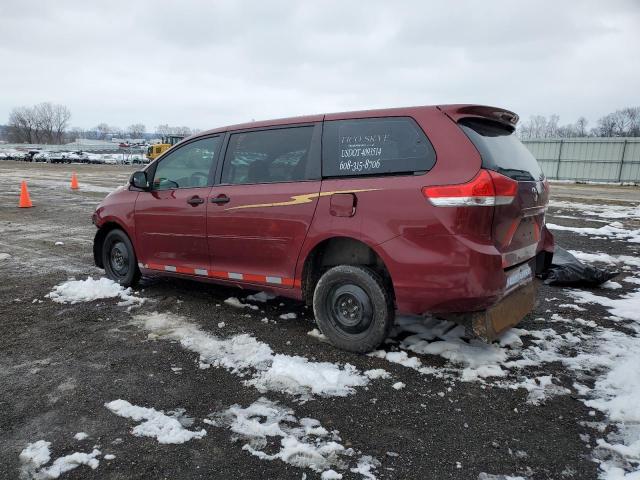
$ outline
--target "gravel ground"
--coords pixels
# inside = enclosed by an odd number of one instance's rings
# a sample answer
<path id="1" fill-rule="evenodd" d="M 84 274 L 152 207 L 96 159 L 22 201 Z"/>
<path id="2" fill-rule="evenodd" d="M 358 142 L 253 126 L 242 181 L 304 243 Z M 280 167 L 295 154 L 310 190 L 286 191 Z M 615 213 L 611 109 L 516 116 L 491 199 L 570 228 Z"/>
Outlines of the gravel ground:
<path id="1" fill-rule="evenodd" d="M 259 306 L 265 312 L 235 308 L 223 302 L 231 295 L 244 299 L 249 292 L 177 279 L 144 279 L 136 294 L 146 302 L 130 311 L 113 299 L 62 305 L 45 297 L 54 286 L 71 278 L 101 277 L 102 271 L 93 266 L 91 248 L 94 231 L 89 216 L 106 192 L 125 181 L 135 167 L 32 164 L 0 161 L 0 437 L 0 478 L 29 477 L 18 457 L 27 444 L 40 440 L 50 441 L 52 459 L 75 452 L 90 452 L 96 444 L 102 454 L 95 470 L 85 465 L 63 474 L 63 478 L 208 478 L 285 479 L 320 478 L 319 473 L 277 460 L 267 461 L 250 454 L 228 429 L 205 424 L 202 420 L 237 403 L 245 407 L 263 395 L 295 411 L 295 416 L 316 418 L 327 430 L 338 430 L 343 445 L 357 452 L 347 465 L 353 468 L 361 455 L 371 455 L 381 463 L 373 472 L 377 478 L 418 479 L 477 479 L 481 474 L 521 476 L 528 479 L 598 479 L 596 440 L 615 430 L 604 414 L 585 406 L 574 384 L 578 374 L 556 360 L 510 373 L 502 380 L 515 382 L 522 373 L 537 377 L 550 374 L 567 391 L 533 404 L 525 388 L 504 388 L 493 380 L 460 381 L 461 367 L 437 355 L 409 353 L 434 373 L 423 373 L 383 359 L 341 352 L 306 334 L 314 328 L 312 313 L 299 303 L 277 298 Z M 273 352 L 343 365 L 348 363 L 360 370 L 385 369 L 392 378 L 375 380 L 345 397 L 313 397 L 309 402 L 281 392 L 261 393 L 237 374 L 221 368 L 199 369 L 198 355 L 171 341 L 150 337 L 138 318 L 154 312 L 181 315 L 204 331 L 225 338 L 245 332 L 270 346 Z M 583 311 L 561 306 L 575 302 L 565 289 L 541 286 L 539 306 L 520 326 L 530 332 L 552 327 L 560 334 L 590 335 L 590 327 L 570 321 L 578 317 L 608 329 L 630 333 L 623 323 L 612 321 L 603 305 L 586 304 Z M 182 407 L 194 421 L 191 430 L 207 429 L 207 436 L 180 444 L 161 444 L 153 438 L 133 436 L 131 430 L 138 422 L 115 415 L 103 405 L 117 399 L 167 412 Z M 640 244 L 557 230 L 556 243 L 573 250 L 637 256 Z M 607 218 L 588 217 L 565 206 L 553 206 L 547 221 L 568 226 L 600 227 Z M 602 204 L 602 195 L 590 195 L 590 186 L 561 187 L 555 201 Z M 20 179 L 28 179 L 34 209 L 16 209 Z M 609 203 L 626 206 L 639 190 L 610 188 Z M 614 299 L 634 290 L 634 284 L 619 280 L 632 272 L 627 272 L 617 279 L 623 288 L 594 292 Z M 77 171 L 81 190 L 73 193 L 68 187 L 71 171 Z M 580 382 L 591 387 L 600 371 L 581 373 Z M 640 228 L 637 218 L 617 219 L 627 229 Z M 522 335 L 523 349 L 535 347 L 535 337 Z M 366 478 L 342 468 L 343 478 Z M 281 320 L 280 314 L 297 312 L 296 320 Z M 569 321 L 550 323 L 555 312 Z M 90 435 L 84 440 L 73 439 L 78 431 Z M 568 348 L 561 355 L 574 356 L 578 350 Z M 401 390 L 390 388 L 397 381 L 407 385 Z M 384 349 L 397 350 L 398 342 L 391 342 Z"/>

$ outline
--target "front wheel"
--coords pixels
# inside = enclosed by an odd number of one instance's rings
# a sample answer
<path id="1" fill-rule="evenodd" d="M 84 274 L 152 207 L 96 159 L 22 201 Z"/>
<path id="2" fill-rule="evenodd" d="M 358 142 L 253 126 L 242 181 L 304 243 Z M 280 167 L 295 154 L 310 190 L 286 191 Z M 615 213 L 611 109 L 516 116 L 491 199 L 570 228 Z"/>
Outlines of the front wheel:
<path id="1" fill-rule="evenodd" d="M 104 239 L 102 249 L 102 260 L 107 277 L 117 282 L 126 287 L 135 286 L 138 282 L 141 276 L 133 246 L 129 238 L 122 230 L 115 229 L 108 232 Z"/>
<path id="2" fill-rule="evenodd" d="M 395 314 L 391 293 L 379 275 L 368 267 L 349 265 L 340 265 L 330 269 L 322 275 L 315 288 L 313 299 L 314 314 L 319 327 L 333 345 L 344 350 L 360 353 L 371 351 L 381 344 L 389 334 L 393 326 Z"/>

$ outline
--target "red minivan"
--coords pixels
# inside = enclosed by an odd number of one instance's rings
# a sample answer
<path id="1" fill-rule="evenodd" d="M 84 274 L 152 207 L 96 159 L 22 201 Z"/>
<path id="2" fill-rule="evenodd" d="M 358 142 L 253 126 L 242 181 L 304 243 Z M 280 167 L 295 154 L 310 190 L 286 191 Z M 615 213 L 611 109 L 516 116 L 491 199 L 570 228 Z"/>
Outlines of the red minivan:
<path id="1" fill-rule="evenodd" d="M 131 178 L 129 183 L 107 196 L 94 212 L 93 221 L 98 228 L 94 243 L 94 261 L 112 279 L 126 286 L 135 284 L 142 275 L 170 275 L 266 291 L 312 304 L 318 326 L 336 347 L 361 353 L 375 348 L 389 335 L 396 314 L 436 314 L 465 324 L 470 332 L 489 341 L 530 313 L 535 301 L 534 275 L 550 262 L 554 240 L 544 223 L 549 188 L 539 164 L 514 134 L 518 116 L 504 109 L 471 105 L 444 105 L 328 114 L 258 122 L 214 129 L 183 140 Z"/>

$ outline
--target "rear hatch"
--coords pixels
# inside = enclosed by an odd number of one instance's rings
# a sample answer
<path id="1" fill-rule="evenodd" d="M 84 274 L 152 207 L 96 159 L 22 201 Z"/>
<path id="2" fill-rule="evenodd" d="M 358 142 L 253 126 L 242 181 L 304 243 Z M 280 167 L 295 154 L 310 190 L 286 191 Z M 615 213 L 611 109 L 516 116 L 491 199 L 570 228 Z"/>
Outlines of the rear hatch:
<path id="1" fill-rule="evenodd" d="M 535 158 L 517 137 L 511 124 L 474 116 L 469 118 L 460 118 L 457 123 L 477 149 L 482 157 L 482 168 L 501 175 L 504 182 L 512 185 L 513 198 L 506 198 L 505 202 L 495 201 L 492 229 L 492 237 L 503 258 L 503 269 L 529 260 L 536 255 L 542 240 L 541 231 L 544 224 L 545 209 L 548 201 L 548 186 L 541 168 Z"/>

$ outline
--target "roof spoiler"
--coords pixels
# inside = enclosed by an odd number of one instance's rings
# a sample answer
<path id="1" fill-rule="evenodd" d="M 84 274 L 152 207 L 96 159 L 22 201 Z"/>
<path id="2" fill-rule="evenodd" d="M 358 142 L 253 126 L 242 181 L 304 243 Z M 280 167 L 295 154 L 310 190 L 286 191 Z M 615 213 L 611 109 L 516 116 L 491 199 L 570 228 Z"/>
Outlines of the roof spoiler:
<path id="1" fill-rule="evenodd" d="M 477 105 L 443 105 L 436 107 L 452 119 L 455 123 L 464 118 L 481 118 L 494 121 L 514 129 L 519 119 L 518 115 L 513 112 L 500 108 L 496 107 Z"/>

